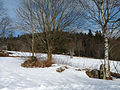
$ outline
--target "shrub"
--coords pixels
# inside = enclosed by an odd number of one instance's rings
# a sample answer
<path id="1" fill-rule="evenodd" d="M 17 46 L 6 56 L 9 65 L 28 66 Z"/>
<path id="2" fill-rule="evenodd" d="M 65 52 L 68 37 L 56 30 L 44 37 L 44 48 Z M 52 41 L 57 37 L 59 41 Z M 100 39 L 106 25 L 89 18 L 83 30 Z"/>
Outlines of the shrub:
<path id="1" fill-rule="evenodd" d="M 36 67 L 40 67 L 43 68 L 52 66 L 53 63 L 54 65 L 54 62 L 52 61 L 47 60 L 41 61 L 39 60 L 35 57 L 30 57 L 28 60 L 21 64 L 22 67 L 32 68 Z"/>
<path id="2" fill-rule="evenodd" d="M 0 52 L 0 57 L 8 57 L 10 55 L 4 52 Z"/>

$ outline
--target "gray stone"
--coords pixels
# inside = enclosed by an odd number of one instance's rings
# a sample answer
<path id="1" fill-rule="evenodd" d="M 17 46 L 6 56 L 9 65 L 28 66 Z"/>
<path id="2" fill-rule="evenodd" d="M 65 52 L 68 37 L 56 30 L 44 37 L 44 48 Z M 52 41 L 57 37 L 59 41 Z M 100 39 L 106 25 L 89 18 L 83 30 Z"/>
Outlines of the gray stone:
<path id="1" fill-rule="evenodd" d="M 92 77 L 95 78 L 100 79 L 100 71 L 96 69 L 93 69 L 91 72 Z"/>
<path id="2" fill-rule="evenodd" d="M 105 68 L 105 64 L 102 64 L 100 65 L 100 79 L 103 79 L 104 76 L 104 69 L 107 69 Z M 106 71 L 106 70 L 105 70 Z M 105 72 L 106 73 L 106 72 Z"/>

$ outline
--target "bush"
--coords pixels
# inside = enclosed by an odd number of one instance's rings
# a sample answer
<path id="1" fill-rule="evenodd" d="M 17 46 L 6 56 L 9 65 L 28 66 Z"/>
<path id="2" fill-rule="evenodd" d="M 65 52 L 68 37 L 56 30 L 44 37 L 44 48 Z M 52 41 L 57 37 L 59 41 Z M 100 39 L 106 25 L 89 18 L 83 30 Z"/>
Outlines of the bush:
<path id="1" fill-rule="evenodd" d="M 21 64 L 22 67 L 32 68 L 36 67 L 40 67 L 43 68 L 52 66 L 53 63 L 54 65 L 54 62 L 52 61 L 47 60 L 43 61 L 38 60 L 36 57 L 30 57 L 28 60 Z"/>
<path id="2" fill-rule="evenodd" d="M 0 57 L 8 57 L 10 55 L 2 51 L 1 53 L 0 51 Z"/>

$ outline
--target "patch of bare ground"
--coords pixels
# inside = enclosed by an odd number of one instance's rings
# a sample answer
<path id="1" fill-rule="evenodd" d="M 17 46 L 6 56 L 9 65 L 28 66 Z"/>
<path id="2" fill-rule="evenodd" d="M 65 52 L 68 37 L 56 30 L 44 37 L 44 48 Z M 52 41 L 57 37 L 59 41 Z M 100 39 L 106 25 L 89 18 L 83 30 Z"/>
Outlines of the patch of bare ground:
<path id="1" fill-rule="evenodd" d="M 103 79 L 104 75 L 103 77 L 103 73 L 100 72 L 100 70 L 94 69 L 92 70 L 87 70 L 86 73 L 88 76 L 88 77 L 93 78 L 99 79 Z M 111 77 L 106 77 L 106 80 L 113 80 L 113 78 Z M 112 75 L 111 74 L 111 76 L 112 76 Z"/>
<path id="2" fill-rule="evenodd" d="M 116 78 L 120 78 L 120 74 L 118 73 L 111 72 L 111 76 Z"/>
<path id="3" fill-rule="evenodd" d="M 82 69 L 78 68 L 74 69 L 77 71 L 82 71 Z"/>
<path id="4" fill-rule="evenodd" d="M 82 69 L 78 68 L 76 68 L 75 71 L 89 71 L 91 69 L 86 68 Z"/>
<path id="5" fill-rule="evenodd" d="M 35 57 L 31 57 L 23 63 L 20 65 L 23 67 L 29 68 L 40 67 L 40 68 L 51 67 L 53 63 L 54 64 L 55 63 L 51 60 L 47 60 L 41 61 Z"/>
<path id="6" fill-rule="evenodd" d="M 8 56 L 11 57 L 22 57 L 25 58 L 23 57 L 31 58 L 28 56 Z"/>
<path id="7" fill-rule="evenodd" d="M 4 52 L 0 52 L 0 57 L 8 57 L 10 55 Z"/>

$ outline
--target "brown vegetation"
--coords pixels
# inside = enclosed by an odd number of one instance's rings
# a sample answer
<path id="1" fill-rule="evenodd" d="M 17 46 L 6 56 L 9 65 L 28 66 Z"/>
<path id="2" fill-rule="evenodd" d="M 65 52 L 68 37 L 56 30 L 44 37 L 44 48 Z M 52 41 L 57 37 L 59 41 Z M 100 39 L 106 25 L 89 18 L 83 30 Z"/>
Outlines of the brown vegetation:
<path id="1" fill-rule="evenodd" d="M 82 69 L 78 68 L 74 69 L 77 71 L 90 71 L 90 69 L 86 68 Z"/>
<path id="2" fill-rule="evenodd" d="M 49 67 L 53 64 L 55 63 L 52 61 L 47 60 L 43 61 L 38 60 L 36 57 L 32 58 L 33 57 L 29 58 L 29 59 L 20 65 L 23 67 L 32 68 L 37 67 L 46 68 L 44 67 Z"/>
<path id="3" fill-rule="evenodd" d="M 120 74 L 119 73 L 115 73 L 111 72 L 111 76 L 113 77 L 120 78 Z"/>
<path id="4" fill-rule="evenodd" d="M 9 54 L 2 52 L 0 52 L 0 57 L 8 57 L 9 55 Z"/>
<path id="5" fill-rule="evenodd" d="M 74 70 L 78 71 L 82 71 L 82 69 L 78 69 L 80 68 Z"/>
<path id="6" fill-rule="evenodd" d="M 103 73 L 100 72 L 100 70 L 94 69 L 92 70 L 90 70 L 86 71 L 86 73 L 90 78 L 103 79 L 104 76 Z M 113 80 L 113 78 L 111 77 L 106 77 L 106 80 Z"/>

